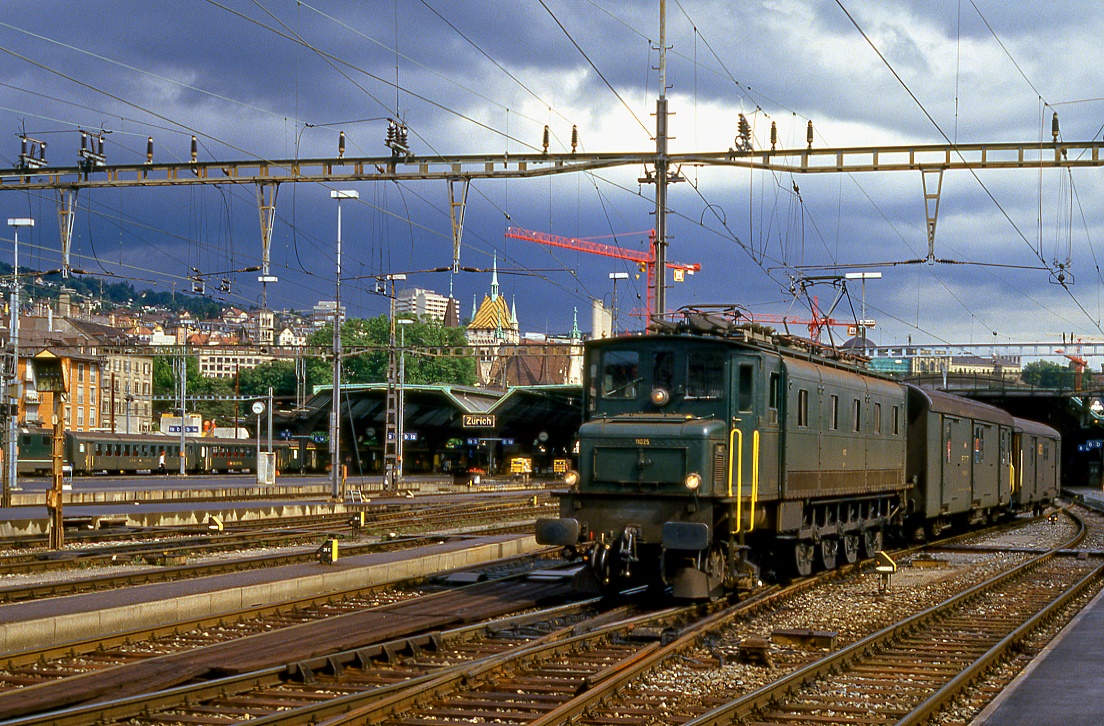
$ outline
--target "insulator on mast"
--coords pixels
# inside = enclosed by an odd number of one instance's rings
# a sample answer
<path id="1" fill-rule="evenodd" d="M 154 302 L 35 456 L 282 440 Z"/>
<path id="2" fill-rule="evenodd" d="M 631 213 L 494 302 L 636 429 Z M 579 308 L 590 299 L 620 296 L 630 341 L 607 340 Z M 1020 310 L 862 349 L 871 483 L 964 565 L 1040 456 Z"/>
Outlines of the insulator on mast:
<path id="1" fill-rule="evenodd" d="M 810 119 L 807 126 L 807 139 L 808 149 L 812 147 L 814 139 L 813 123 Z"/>
<path id="2" fill-rule="evenodd" d="M 743 113 L 738 113 L 738 133 L 735 142 L 737 149 L 741 151 L 751 151 L 751 127 Z"/>
<path id="3" fill-rule="evenodd" d="M 573 154 L 576 153 L 577 148 L 579 139 L 577 125 L 572 125 L 571 146 L 571 151 Z"/>
<path id="4" fill-rule="evenodd" d="M 543 131 L 543 153 L 547 154 L 549 150 L 550 142 L 550 130 L 548 125 L 545 125 Z"/>
<path id="5" fill-rule="evenodd" d="M 147 140 L 146 157 L 146 163 L 151 164 L 153 160 L 153 139 L 150 135 Z"/>
<path id="6" fill-rule="evenodd" d="M 777 125 L 775 121 L 772 121 L 771 124 L 770 137 L 771 147 L 772 151 L 776 149 L 778 138 Z"/>
<path id="7" fill-rule="evenodd" d="M 196 163 L 198 156 L 198 143 L 196 135 L 192 135 L 191 140 L 191 150 L 190 154 L 192 163 Z"/>
<path id="8" fill-rule="evenodd" d="M 338 157 L 343 158 L 345 153 L 346 145 L 346 139 L 344 131 L 339 132 L 338 153 Z"/>
<path id="9" fill-rule="evenodd" d="M 1059 121 L 1057 112 L 1055 111 L 1052 117 L 1052 129 L 1051 127 L 1052 138 L 1054 142 L 1057 142 L 1059 134 Z"/>

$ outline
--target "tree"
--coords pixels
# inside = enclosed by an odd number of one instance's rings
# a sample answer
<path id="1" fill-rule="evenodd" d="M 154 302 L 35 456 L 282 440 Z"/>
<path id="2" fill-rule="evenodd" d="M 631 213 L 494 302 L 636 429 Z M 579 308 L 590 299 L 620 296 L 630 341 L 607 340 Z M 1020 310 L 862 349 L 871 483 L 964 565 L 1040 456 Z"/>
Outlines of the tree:
<path id="1" fill-rule="evenodd" d="M 1075 371 L 1068 367 L 1048 361 L 1036 361 L 1023 366 L 1021 376 L 1024 382 L 1035 387 L 1059 389 L 1073 389 L 1075 381 Z M 1081 385 L 1083 389 L 1089 387 L 1092 381 L 1092 373 L 1087 369 L 1083 372 Z"/>
<path id="2" fill-rule="evenodd" d="M 292 396 L 296 393 L 297 385 L 294 361 L 275 360 L 267 362 L 253 368 L 240 371 L 238 386 L 242 396 L 267 396 L 268 388 L 272 386 L 275 396 Z"/>
<path id="3" fill-rule="evenodd" d="M 438 357 L 419 354 L 418 350 L 428 347 L 461 347 L 466 345 L 462 329 L 445 327 L 436 321 L 428 321 L 423 318 L 396 330 L 396 344 L 406 343 L 405 380 L 411 384 L 446 384 L 473 385 L 476 381 L 475 357 Z M 343 366 L 343 382 L 348 383 L 386 382 L 389 333 L 389 319 L 382 315 L 374 318 L 348 320 L 342 325 L 341 336 L 343 347 L 377 347 L 376 351 L 345 359 Z M 308 378 L 311 385 L 326 385 L 332 383 L 332 370 L 329 362 L 315 358 L 308 363 Z M 328 347 L 332 342 L 332 326 L 328 325 L 310 336 L 309 345 Z"/>
<path id="4" fill-rule="evenodd" d="M 234 413 L 234 402 L 222 400 L 204 400 L 205 395 L 223 397 L 233 395 L 233 380 L 203 376 L 199 370 L 198 356 L 187 356 L 186 361 L 188 404 L 188 412 L 201 414 L 204 420 L 214 420 L 220 423 L 230 423 Z M 171 400 L 155 400 L 153 408 L 155 417 L 161 413 L 178 411 L 179 386 L 173 366 L 175 356 L 158 356 L 154 358 L 153 379 L 153 391 L 155 396 L 172 396 Z"/>

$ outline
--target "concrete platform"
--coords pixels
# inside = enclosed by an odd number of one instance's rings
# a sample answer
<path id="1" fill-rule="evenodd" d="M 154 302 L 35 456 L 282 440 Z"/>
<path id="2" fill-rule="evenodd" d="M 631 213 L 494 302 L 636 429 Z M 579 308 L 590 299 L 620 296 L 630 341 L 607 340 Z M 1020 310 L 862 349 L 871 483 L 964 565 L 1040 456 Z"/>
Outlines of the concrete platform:
<path id="1" fill-rule="evenodd" d="M 1104 723 L 1104 653 L 1104 591 L 1066 626 L 1056 639 L 1044 649 L 999 697 L 995 700 L 972 722 L 971 726 L 1046 726 L 1054 723 L 1063 726 L 1099 726 Z"/>
<path id="2" fill-rule="evenodd" d="M 490 560 L 522 554 L 540 549 L 532 536 L 502 535 L 454 539 L 441 544 L 394 552 L 370 554 L 338 559 L 333 565 L 303 564 L 164 583 L 0 606 L 0 656 L 46 645 L 73 642 L 181 620 L 230 613 L 249 607 L 272 604 L 482 564 Z"/>

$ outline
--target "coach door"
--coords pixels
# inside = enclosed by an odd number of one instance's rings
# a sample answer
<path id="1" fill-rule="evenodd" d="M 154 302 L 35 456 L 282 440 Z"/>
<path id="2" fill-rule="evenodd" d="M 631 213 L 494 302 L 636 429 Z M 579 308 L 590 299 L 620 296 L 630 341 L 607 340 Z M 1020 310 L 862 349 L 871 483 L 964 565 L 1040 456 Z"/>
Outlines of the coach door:
<path id="1" fill-rule="evenodd" d="M 968 510 L 972 494 L 971 483 L 973 434 L 969 421 L 955 417 L 943 415 L 942 456 L 942 479 L 940 512 Z"/>

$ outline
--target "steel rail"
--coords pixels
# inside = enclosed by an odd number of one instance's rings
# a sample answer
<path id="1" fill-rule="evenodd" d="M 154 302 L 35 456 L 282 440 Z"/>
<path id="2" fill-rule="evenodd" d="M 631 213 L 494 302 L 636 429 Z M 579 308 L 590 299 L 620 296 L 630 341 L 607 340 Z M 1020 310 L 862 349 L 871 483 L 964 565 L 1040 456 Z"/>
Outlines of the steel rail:
<path id="1" fill-rule="evenodd" d="M 921 627 L 925 624 L 941 617 L 950 610 L 973 600 L 1054 558 L 1062 550 L 1074 547 L 1086 537 L 1085 523 L 1067 510 L 1066 514 L 1079 523 L 1079 532 L 1068 541 L 1007 571 L 1003 572 L 948 599 L 942 603 L 926 609 L 823 658 L 799 669 L 768 685 L 687 722 L 682 726 L 726 726 L 766 708 L 786 695 L 814 682 L 833 672 L 847 668 L 851 663 L 881 650 L 890 642 Z"/>
<path id="2" fill-rule="evenodd" d="M 165 690 L 157 693 L 114 700 L 8 721 L 5 726 L 40 726 L 44 724 L 57 724 L 61 726 L 85 726 L 108 723 L 158 711 L 180 707 L 222 696 L 235 696 L 260 688 L 277 686 L 301 676 L 301 667 L 320 669 L 357 661 L 366 662 L 390 653 L 404 652 L 413 648 L 440 648 L 493 636 L 496 631 L 509 627 L 529 625 L 560 619 L 569 620 L 598 606 L 600 598 L 591 599 L 480 623 L 398 639 L 297 664 L 290 664 Z M 448 672 L 461 672 L 470 666 L 470 662 L 460 662 L 420 677 L 380 687 L 371 692 L 381 698 L 428 682 Z M 330 717 L 348 709 L 350 703 L 362 698 L 363 694 L 356 693 L 334 698 L 312 711 L 314 718 Z M 530 641 L 528 645 L 543 642 L 554 642 L 577 634 L 579 629 L 587 627 L 586 623 L 570 622 Z M 600 613 L 595 621 L 613 616 L 627 616 L 632 606 L 623 606 L 617 609 Z"/>

